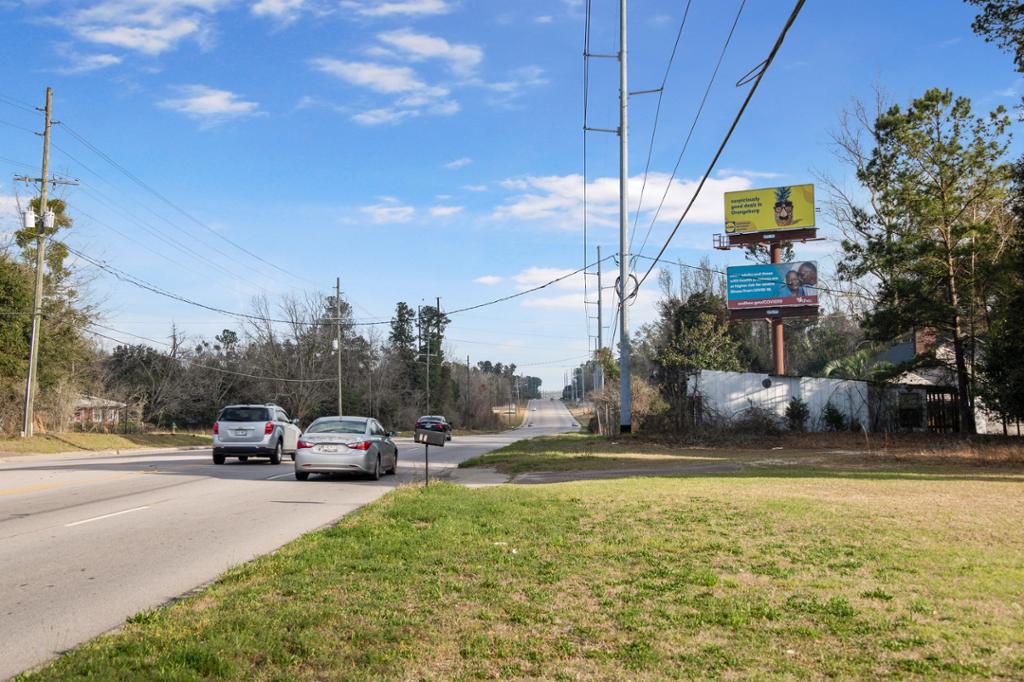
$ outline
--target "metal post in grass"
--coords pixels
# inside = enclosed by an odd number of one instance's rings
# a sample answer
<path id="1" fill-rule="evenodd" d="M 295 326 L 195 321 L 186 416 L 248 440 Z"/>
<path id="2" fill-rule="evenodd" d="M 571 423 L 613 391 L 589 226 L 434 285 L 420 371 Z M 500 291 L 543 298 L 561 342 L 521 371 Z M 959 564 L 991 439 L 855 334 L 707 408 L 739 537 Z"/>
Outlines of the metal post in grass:
<path id="1" fill-rule="evenodd" d="M 425 486 L 429 486 L 429 447 L 432 445 L 444 447 L 446 440 L 446 431 L 438 432 L 426 429 L 416 429 L 414 436 L 415 442 L 424 444 L 425 468 Z"/>

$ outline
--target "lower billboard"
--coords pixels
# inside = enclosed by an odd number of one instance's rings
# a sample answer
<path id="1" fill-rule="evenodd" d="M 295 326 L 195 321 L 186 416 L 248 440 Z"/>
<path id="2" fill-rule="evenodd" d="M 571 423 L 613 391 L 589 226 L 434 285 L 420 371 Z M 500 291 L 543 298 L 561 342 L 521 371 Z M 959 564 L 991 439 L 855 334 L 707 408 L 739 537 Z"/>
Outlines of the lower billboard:
<path id="1" fill-rule="evenodd" d="M 797 263 L 765 264 L 729 267 L 727 273 L 728 308 L 734 311 L 786 307 L 818 306 L 817 272 L 817 264 L 814 260 Z"/>

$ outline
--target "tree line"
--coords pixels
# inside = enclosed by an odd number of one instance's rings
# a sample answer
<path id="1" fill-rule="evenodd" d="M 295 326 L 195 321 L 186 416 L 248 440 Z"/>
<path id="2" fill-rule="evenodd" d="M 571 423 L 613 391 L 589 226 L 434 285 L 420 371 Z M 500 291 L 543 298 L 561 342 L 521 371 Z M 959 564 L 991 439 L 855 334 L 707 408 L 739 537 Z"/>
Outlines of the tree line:
<path id="1" fill-rule="evenodd" d="M 444 342 L 448 316 L 430 305 L 417 311 L 400 301 L 389 324 L 357 326 L 349 302 L 316 294 L 288 294 L 273 302 L 265 297 L 253 299 L 249 315 L 210 339 L 195 337 L 172 325 L 167 340 L 130 341 L 120 332 L 104 326 L 98 308 L 87 303 L 81 291 L 89 286 L 84 274 L 68 266 L 68 253 L 58 239 L 48 239 L 40 349 L 37 422 L 44 430 L 59 431 L 72 428 L 75 398 L 88 394 L 125 403 L 127 418 L 138 425 L 195 429 L 209 427 L 221 407 L 234 403 L 277 403 L 305 424 L 319 416 L 337 414 L 337 364 L 340 351 L 343 412 L 372 416 L 395 428 L 408 428 L 422 413 L 445 414 L 457 428 L 483 429 L 500 427 L 502 419 L 495 409 L 511 401 L 540 397 L 540 378 L 516 374 L 516 364 L 484 361 L 472 366 L 451 357 Z M 9 243 L 0 244 L 0 314 L 0 432 L 14 433 L 20 430 L 30 336 L 36 232 L 20 230 Z M 73 227 L 68 206 L 58 199 L 49 204 L 59 217 L 48 238 Z"/>

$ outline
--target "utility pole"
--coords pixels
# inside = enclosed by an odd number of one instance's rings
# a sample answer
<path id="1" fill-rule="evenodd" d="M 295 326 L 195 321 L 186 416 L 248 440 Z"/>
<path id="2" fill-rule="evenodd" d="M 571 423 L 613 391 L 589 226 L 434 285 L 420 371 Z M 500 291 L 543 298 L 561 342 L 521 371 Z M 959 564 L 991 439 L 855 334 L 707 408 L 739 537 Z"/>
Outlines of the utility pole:
<path id="1" fill-rule="evenodd" d="M 470 357 L 467 353 L 466 372 L 466 385 L 464 409 L 468 423 L 469 409 L 470 385 Z"/>
<path id="2" fill-rule="evenodd" d="M 783 376 L 785 372 L 784 335 L 783 321 L 781 317 L 770 318 L 770 323 L 771 327 L 774 365 L 774 374 L 778 376 Z M 771 263 L 777 264 L 782 262 L 781 254 L 782 250 L 782 244 L 778 241 L 772 241 L 770 247 Z"/>
<path id="3" fill-rule="evenodd" d="M 29 437 L 33 436 L 33 414 L 35 386 L 37 379 L 37 371 L 43 290 L 43 284 L 45 245 L 45 232 L 48 227 L 53 227 L 53 218 L 49 215 L 47 198 L 49 181 L 48 169 L 52 114 L 52 88 L 47 86 L 45 100 L 42 165 L 41 169 L 39 211 L 40 220 L 36 229 L 36 266 L 29 362 L 24 404 L 22 437 Z"/>
<path id="4" fill-rule="evenodd" d="M 601 248 L 599 244 L 597 247 L 597 289 L 598 296 L 597 309 L 597 350 L 600 351 L 603 347 L 603 315 L 602 311 L 603 307 L 601 256 Z M 602 390 L 604 385 L 603 376 L 603 367 L 598 360 L 595 367 L 595 377 L 594 386 L 595 390 Z"/>
<path id="5" fill-rule="evenodd" d="M 337 355 L 337 385 L 338 417 L 343 416 L 342 362 L 341 314 L 340 297 L 340 277 L 336 277 L 336 284 L 335 311 Z"/>
<path id="6" fill-rule="evenodd" d="M 631 383 L 630 362 L 630 341 L 628 311 L 630 269 L 629 256 L 628 221 L 628 103 L 627 34 L 627 0 L 620 0 L 620 50 L 619 54 L 620 80 L 620 122 L 619 126 L 620 158 L 620 198 L 619 271 L 620 289 L 619 293 L 620 343 L 620 433 L 630 433 L 632 429 Z"/>

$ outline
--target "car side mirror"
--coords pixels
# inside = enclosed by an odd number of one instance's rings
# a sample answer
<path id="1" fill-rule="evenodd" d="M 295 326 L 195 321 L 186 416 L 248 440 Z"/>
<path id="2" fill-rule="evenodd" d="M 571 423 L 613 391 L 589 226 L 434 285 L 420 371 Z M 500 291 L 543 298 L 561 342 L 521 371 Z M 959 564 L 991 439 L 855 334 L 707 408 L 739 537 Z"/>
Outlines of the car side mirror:
<path id="1" fill-rule="evenodd" d="M 295 418 L 294 418 L 290 420 L 290 423 L 297 426 L 299 425 L 299 419 Z"/>
<path id="2" fill-rule="evenodd" d="M 394 431 L 388 431 L 386 435 L 387 435 L 388 438 L 392 438 L 396 436 L 398 434 Z"/>

